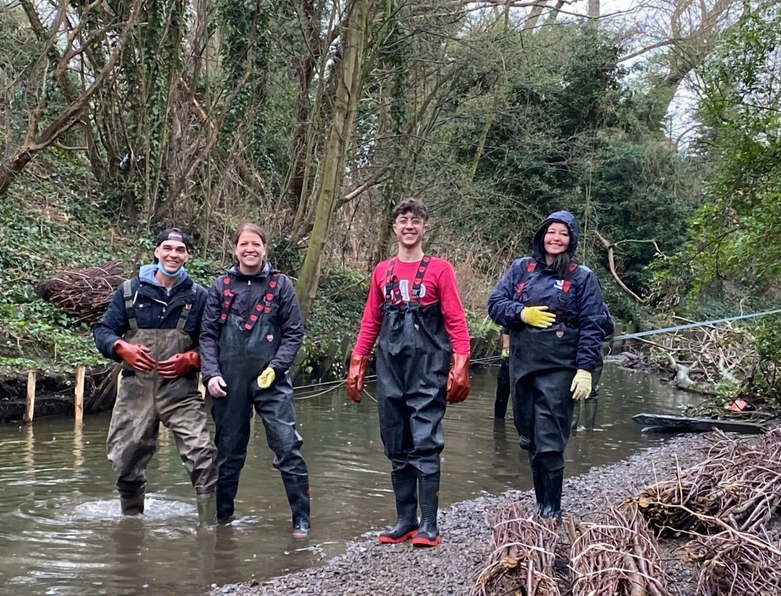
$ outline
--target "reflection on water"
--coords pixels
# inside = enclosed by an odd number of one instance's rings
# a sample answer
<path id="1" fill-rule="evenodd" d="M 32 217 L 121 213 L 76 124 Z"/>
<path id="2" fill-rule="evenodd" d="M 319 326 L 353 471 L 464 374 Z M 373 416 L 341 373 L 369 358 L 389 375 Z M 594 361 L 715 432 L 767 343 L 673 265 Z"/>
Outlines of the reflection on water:
<path id="1" fill-rule="evenodd" d="M 290 514 L 279 474 L 271 467 L 272 455 L 266 445 L 261 424 L 251 442 L 236 506 L 238 518 L 234 524 L 211 531 L 198 530 L 194 494 L 168 431 L 161 432 L 158 452 L 149 468 L 146 513 L 138 519 L 122 518 L 104 449 L 109 416 L 87 417 L 81 426 L 69 420 L 39 420 L 28 426 L 0 426 L 0 584 L 2 592 L 17 595 L 182 595 L 203 592 L 213 584 L 264 578 L 309 566 L 342 551 L 344 541 L 392 523 L 395 516 L 388 465 L 382 451 L 375 403 L 367 398 L 357 407 L 339 390 L 322 396 L 297 402 L 299 429 L 305 440 L 303 451 L 311 473 L 312 529 L 309 540 L 302 543 L 290 538 Z M 496 370 L 474 373 L 470 399 L 449 409 L 445 420 L 446 447 L 443 455 L 442 506 L 488 492 L 499 493 L 510 488 L 531 488 L 528 465 L 518 446 L 511 411 L 503 422 L 492 420 Z M 585 472 L 593 466 L 613 462 L 662 439 L 642 436 L 630 416 L 640 411 L 675 413 L 696 398 L 663 385 L 654 376 L 606 366 L 594 431 L 574 431 L 566 454 L 568 476 Z"/>

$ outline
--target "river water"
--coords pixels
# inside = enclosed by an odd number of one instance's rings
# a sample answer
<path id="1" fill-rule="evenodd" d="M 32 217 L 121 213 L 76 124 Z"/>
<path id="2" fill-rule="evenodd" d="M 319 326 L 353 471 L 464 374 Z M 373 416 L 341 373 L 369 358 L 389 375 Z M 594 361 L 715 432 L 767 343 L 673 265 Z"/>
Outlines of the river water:
<path id="1" fill-rule="evenodd" d="M 158 451 L 148 470 L 146 514 L 138 519 L 122 518 L 105 449 L 109 415 L 86 417 L 81 428 L 64 419 L 42 419 L 24 427 L 0 425 L 0 595 L 129 595 L 181 596 L 202 593 L 215 584 L 266 578 L 310 566 L 344 551 L 344 542 L 392 523 L 396 518 L 387 462 L 382 451 L 375 403 L 368 398 L 355 407 L 341 389 L 297 401 L 297 417 L 311 480 L 313 528 L 309 539 L 302 543 L 290 539 L 290 516 L 279 474 L 271 467 L 272 455 L 265 442 L 261 423 L 255 425 L 236 505 L 238 521 L 211 531 L 197 531 L 194 495 L 169 432 L 162 432 Z M 505 422 L 492 420 L 496 369 L 474 373 L 469 400 L 448 410 L 445 420 L 446 445 L 442 460 L 441 506 L 482 495 L 532 487 L 527 461 L 519 449 L 510 411 Z M 566 452 L 567 476 L 585 473 L 593 466 L 615 462 L 661 441 L 660 437 L 644 437 L 630 416 L 641 411 L 673 414 L 697 399 L 661 383 L 654 376 L 608 365 L 603 375 L 596 429 L 574 432 Z"/>

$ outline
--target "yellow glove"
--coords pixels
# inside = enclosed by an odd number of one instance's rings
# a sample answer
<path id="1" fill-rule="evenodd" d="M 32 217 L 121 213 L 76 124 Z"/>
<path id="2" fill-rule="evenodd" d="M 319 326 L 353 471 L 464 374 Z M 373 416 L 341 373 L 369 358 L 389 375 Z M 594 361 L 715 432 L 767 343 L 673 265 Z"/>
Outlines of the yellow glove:
<path id="1" fill-rule="evenodd" d="M 269 388 L 275 379 L 275 372 L 273 368 L 267 367 L 257 378 L 257 383 L 260 389 L 265 389 Z"/>
<path id="2" fill-rule="evenodd" d="M 590 395 L 592 388 L 592 373 L 578 368 L 571 385 L 570 391 L 573 392 L 573 399 L 580 401 L 585 400 Z"/>
<path id="3" fill-rule="evenodd" d="M 501 352 L 501 358 L 505 360 L 506 360 L 509 358 L 509 354 L 510 352 L 509 348 L 503 348 Z"/>
<path id="4" fill-rule="evenodd" d="M 552 326 L 556 319 L 555 313 L 545 312 L 548 310 L 548 306 L 531 306 L 522 308 L 520 315 L 522 321 L 531 326 L 543 329 Z"/>

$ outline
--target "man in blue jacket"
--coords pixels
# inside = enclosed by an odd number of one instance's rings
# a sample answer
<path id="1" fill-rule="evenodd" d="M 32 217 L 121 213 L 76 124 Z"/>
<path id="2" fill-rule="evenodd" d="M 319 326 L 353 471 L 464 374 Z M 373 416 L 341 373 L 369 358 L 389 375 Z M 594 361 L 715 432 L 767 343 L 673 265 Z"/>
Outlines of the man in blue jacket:
<path id="1" fill-rule="evenodd" d="M 137 276 L 123 283 L 117 290 L 106 312 L 93 330 L 96 346 L 105 357 L 123 363 L 107 441 L 108 457 L 112 464 L 124 515 L 143 514 L 146 483 L 145 470 L 156 449 L 160 422 L 173 432 L 179 453 L 196 491 L 199 519 L 202 526 L 214 525 L 216 519 L 215 486 L 217 480 L 216 451 L 209 435 L 203 397 L 199 391 L 197 374 L 200 367 L 200 357 L 197 350 L 206 290 L 191 279 L 183 267 L 189 256 L 192 244 L 181 230 L 174 228 L 163 231 L 157 238 L 153 264 L 142 266 Z"/>

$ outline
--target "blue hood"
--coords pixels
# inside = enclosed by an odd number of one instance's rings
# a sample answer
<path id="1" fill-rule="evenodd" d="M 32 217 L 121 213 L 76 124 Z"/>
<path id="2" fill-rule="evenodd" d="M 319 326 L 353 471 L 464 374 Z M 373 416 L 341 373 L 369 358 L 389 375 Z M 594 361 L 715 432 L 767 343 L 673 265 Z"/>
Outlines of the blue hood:
<path id="1" fill-rule="evenodd" d="M 148 264 L 140 267 L 138 276 L 140 281 L 159 287 L 163 287 L 154 276 L 157 271 L 157 264 Z M 184 268 L 182 268 L 177 281 L 174 287 L 179 285 L 188 279 L 188 274 Z"/>
<path id="2" fill-rule="evenodd" d="M 578 226 L 576 217 L 567 211 L 563 210 L 551 213 L 542 223 L 535 234 L 533 241 L 533 249 L 535 258 L 540 258 L 545 254 L 543 242 L 545 233 L 549 224 L 556 222 L 566 225 L 569 231 L 570 237 L 570 243 L 567 251 L 571 256 L 576 251 L 578 242 Z"/>

